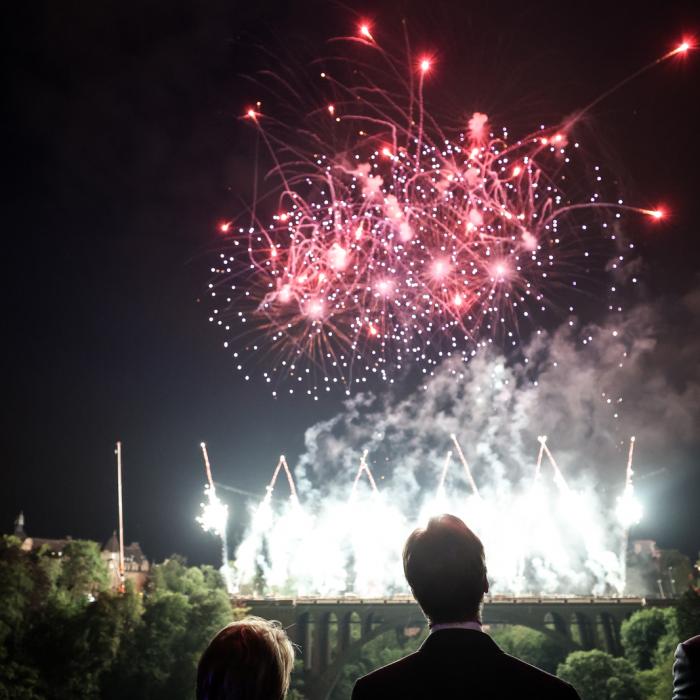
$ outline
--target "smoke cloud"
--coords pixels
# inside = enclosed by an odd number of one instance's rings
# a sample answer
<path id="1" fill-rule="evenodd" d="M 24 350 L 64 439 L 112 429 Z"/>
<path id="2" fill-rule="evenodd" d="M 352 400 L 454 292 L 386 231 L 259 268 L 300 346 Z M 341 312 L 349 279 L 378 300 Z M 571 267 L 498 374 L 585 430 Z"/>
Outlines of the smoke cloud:
<path id="1" fill-rule="evenodd" d="M 699 348 L 684 339 L 700 337 L 687 329 L 700 318 L 700 291 L 696 290 L 675 304 L 642 304 L 603 323 L 579 328 L 573 319 L 551 333 L 539 332 L 526 344 L 520 357 L 512 361 L 488 346 L 465 365 L 458 359 L 447 360 L 410 395 L 362 393 L 347 400 L 341 413 L 306 430 L 305 451 L 295 469 L 301 504 L 289 503 L 278 513 L 256 514 L 237 558 L 241 586 L 262 575 L 270 591 L 299 593 L 384 595 L 406 590 L 400 566 L 400 548 L 407 533 L 430 516 L 447 510 L 461 516 L 484 541 L 493 593 L 617 593 L 625 588 L 621 552 L 626 536 L 615 516 L 615 503 L 623 489 L 629 437 L 636 435 L 636 474 L 660 464 L 669 449 L 690 443 L 698 429 L 700 401 Z M 480 499 L 472 493 L 465 470 L 454 454 L 441 492 L 438 488 L 452 433 L 457 436 L 478 486 Z M 554 482 L 555 469 L 545 455 L 537 483 L 534 478 L 541 434 L 548 436 L 548 445 L 569 487 Z M 364 476 L 353 499 L 349 493 L 364 450 L 368 450 L 368 463 L 377 481 L 379 493 L 373 494 Z"/>

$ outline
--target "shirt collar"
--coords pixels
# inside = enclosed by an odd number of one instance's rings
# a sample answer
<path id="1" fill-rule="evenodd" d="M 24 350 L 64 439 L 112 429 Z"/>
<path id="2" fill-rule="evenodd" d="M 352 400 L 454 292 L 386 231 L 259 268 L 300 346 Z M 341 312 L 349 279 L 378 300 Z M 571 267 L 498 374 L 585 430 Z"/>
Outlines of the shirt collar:
<path id="1" fill-rule="evenodd" d="M 482 632 L 482 626 L 479 622 L 473 621 L 467 621 L 465 622 L 441 623 L 432 625 L 430 628 L 430 634 L 445 629 L 467 629 Z"/>

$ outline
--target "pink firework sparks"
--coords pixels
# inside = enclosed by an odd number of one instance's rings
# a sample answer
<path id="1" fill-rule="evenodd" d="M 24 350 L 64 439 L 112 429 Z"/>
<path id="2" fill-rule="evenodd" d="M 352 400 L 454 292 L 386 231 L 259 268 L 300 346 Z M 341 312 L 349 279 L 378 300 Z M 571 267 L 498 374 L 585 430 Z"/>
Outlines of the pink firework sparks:
<path id="1" fill-rule="evenodd" d="M 425 108 L 423 90 L 437 79 L 437 67 L 429 56 L 397 61 L 381 48 L 366 23 L 346 43 L 360 48 L 362 68 L 349 84 L 327 71 L 319 74 L 326 96 L 304 119 L 304 129 L 293 129 L 257 104 L 243 115 L 265 145 L 274 165 L 266 180 L 279 184 L 251 209 L 256 212 L 245 226 L 226 223 L 219 227 L 230 238 L 231 248 L 221 255 L 210 290 L 216 305 L 210 320 L 225 328 L 238 368 L 248 377 L 259 372 L 275 394 L 280 390 L 314 395 L 340 385 L 346 392 L 374 377 L 390 382 L 405 368 L 417 366 L 427 374 L 446 357 L 457 355 L 468 361 L 479 344 L 498 339 L 516 345 L 520 326 L 536 327 L 549 309 L 571 308 L 568 290 L 601 274 L 614 249 L 618 265 L 623 262 L 609 219 L 629 210 L 659 219 L 664 211 L 604 202 L 600 171 L 583 165 L 570 123 L 511 140 L 506 129 L 497 130 L 483 113 L 475 113 L 454 133 L 448 133 Z M 383 68 L 372 73 L 373 60 Z"/>

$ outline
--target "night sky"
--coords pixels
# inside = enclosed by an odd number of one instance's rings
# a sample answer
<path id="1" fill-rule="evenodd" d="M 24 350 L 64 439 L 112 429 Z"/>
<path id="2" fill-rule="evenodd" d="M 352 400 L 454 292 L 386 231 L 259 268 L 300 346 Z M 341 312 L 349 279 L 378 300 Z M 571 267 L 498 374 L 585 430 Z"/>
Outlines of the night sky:
<path id="1" fill-rule="evenodd" d="M 4 348 L 8 354 L 5 366 L 0 530 L 10 531 L 18 510 L 24 511 L 30 535 L 106 540 L 116 525 L 114 442 L 124 442 L 126 540 L 137 540 L 155 560 L 179 551 L 193 562 L 217 562 L 218 543 L 193 523 L 204 482 L 198 442 L 207 441 L 218 481 L 261 493 L 282 450 L 292 462 L 302 449 L 304 429 L 342 409 L 341 393 L 318 402 L 297 398 L 273 399 L 265 385 L 244 382 L 209 322 L 205 297 L 211 264 L 221 244 L 216 224 L 235 216 L 250 193 L 254 146 L 251 129 L 238 118 L 257 96 L 246 77 L 265 64 L 265 52 L 303 67 L 325 51 L 328 38 L 353 32 L 359 17 L 369 17 L 383 33 L 399 36 L 404 18 L 417 48 L 436 51 L 438 64 L 430 95 L 443 94 L 443 106 L 485 111 L 514 128 L 561 119 L 634 70 L 677 45 L 683 36 L 700 36 L 700 16 L 695 2 L 655 3 L 650 10 L 638 3 L 469 3 L 444 1 L 360 3 L 309 2 L 145 0 L 141 2 L 15 2 L 3 22 L 5 57 L 3 136 Z M 700 200 L 697 171 L 700 160 L 700 52 L 692 52 L 683 60 L 666 62 L 595 108 L 588 125 L 607 164 L 613 163 L 627 200 L 666 206 L 673 214 L 660 226 L 639 225 L 636 239 L 644 257 L 646 294 L 672 300 L 698 286 Z M 657 494 L 674 514 L 645 524 L 638 533 L 693 554 L 698 549 L 699 460 L 691 458 L 682 472 L 666 474 Z"/>

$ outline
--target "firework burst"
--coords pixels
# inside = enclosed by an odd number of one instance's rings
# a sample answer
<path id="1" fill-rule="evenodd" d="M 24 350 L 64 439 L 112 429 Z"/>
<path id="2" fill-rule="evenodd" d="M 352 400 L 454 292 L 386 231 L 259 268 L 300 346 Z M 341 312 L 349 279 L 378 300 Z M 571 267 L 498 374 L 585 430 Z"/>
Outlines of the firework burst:
<path id="1" fill-rule="evenodd" d="M 417 366 L 428 375 L 444 358 L 456 355 L 467 361 L 481 344 L 497 340 L 516 346 L 522 328 L 539 327 L 548 312 L 572 312 L 569 292 L 600 278 L 614 253 L 616 270 L 626 263 L 611 223 L 628 209 L 658 220 L 662 210 L 630 207 L 621 200 L 605 201 L 600 169 L 585 166 L 574 134 L 575 118 L 556 128 L 540 127 L 532 134 L 513 140 L 505 128 L 496 129 L 484 113 L 474 113 L 459 130 L 448 131 L 424 107 L 424 88 L 435 76 L 435 62 L 428 56 L 398 60 L 378 45 L 368 24 L 343 41 L 365 52 L 350 82 L 325 71 L 318 74 L 329 99 L 315 106 L 299 130 L 263 111 L 259 102 L 244 115 L 265 145 L 274 164 L 268 176 L 279 185 L 254 207 L 247 225 L 221 224 L 221 230 L 232 243 L 212 271 L 217 276 L 210 286 L 215 305 L 210 320 L 224 328 L 238 367 L 248 378 L 258 370 L 276 394 L 286 379 L 288 392 L 304 392 L 315 397 L 337 385 L 349 391 L 374 376 L 391 383 L 400 370 Z M 649 66 L 680 52 L 677 48 Z M 348 62 L 337 62 L 340 77 Z"/>

